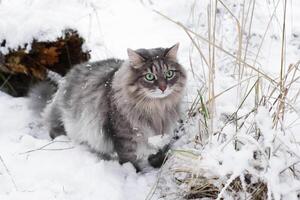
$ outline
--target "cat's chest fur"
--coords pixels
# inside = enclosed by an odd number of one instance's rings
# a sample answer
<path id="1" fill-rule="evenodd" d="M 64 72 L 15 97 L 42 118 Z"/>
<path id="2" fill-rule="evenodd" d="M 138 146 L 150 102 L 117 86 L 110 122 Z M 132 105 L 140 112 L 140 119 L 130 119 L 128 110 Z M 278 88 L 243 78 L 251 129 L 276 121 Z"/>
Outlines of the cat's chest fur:
<path id="1" fill-rule="evenodd" d="M 171 121 L 170 118 L 176 119 L 178 116 L 178 108 L 176 107 L 166 110 L 165 106 L 161 105 L 154 105 L 162 102 L 153 103 L 149 105 L 137 106 L 138 102 L 134 102 L 134 100 L 121 98 L 120 97 L 114 98 L 119 94 L 115 94 L 111 99 L 112 119 L 114 126 L 118 127 L 124 123 L 126 124 L 126 127 L 130 126 L 131 132 L 138 132 L 138 134 L 143 134 L 144 137 L 149 137 L 157 135 L 167 134 L 171 125 Z"/>

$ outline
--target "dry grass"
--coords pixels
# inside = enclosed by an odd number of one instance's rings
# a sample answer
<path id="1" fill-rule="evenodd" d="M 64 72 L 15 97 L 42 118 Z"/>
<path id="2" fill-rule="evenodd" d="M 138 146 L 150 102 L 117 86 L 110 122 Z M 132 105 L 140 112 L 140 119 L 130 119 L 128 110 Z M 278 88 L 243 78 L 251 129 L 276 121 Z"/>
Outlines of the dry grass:
<path id="1" fill-rule="evenodd" d="M 159 192 L 160 198 L 173 199 L 199 199 L 203 198 L 214 199 L 220 199 L 220 193 L 225 193 L 237 199 L 243 198 L 241 199 L 262 200 L 266 199 L 268 191 L 267 184 L 254 175 L 248 172 L 246 172 L 242 175 L 235 177 L 229 174 L 225 177 L 220 177 L 209 175 L 208 174 L 209 169 L 201 168 L 202 158 L 189 151 L 176 150 L 171 152 L 168 159 L 160 172 L 160 178 L 153 189 L 151 194 L 148 196 L 147 200 L 153 199 L 154 190 L 160 190 Z M 173 190 L 169 188 L 169 183 L 173 182 Z M 166 182 L 160 180 L 162 179 L 166 179 L 166 177 L 171 179 Z"/>
<path id="2" fill-rule="evenodd" d="M 243 5 L 238 17 L 225 2 L 221 0 L 210 0 L 207 9 L 207 32 L 206 36 L 190 28 L 158 11 L 154 11 L 167 20 L 179 26 L 187 34 L 203 65 L 204 87 L 199 90 L 188 112 L 188 117 L 199 119 L 200 128 L 195 140 L 195 144 L 200 144 L 204 148 L 211 143 L 212 137 L 222 138 L 225 127 L 234 124 L 236 133 L 222 145 L 221 151 L 232 143 L 237 151 L 247 142 L 255 144 L 262 158 L 252 158 L 258 162 L 263 158 L 268 163 L 271 156 L 276 156 L 279 151 L 299 158 L 283 171 L 290 171 L 296 179 L 300 179 L 295 171 L 295 165 L 300 162 L 299 156 L 294 152 L 282 141 L 274 136 L 273 147 L 261 145 L 261 131 L 254 119 L 259 107 L 265 107 L 272 117 L 272 127 L 274 131 L 278 130 L 285 134 L 285 129 L 295 124 L 300 119 L 296 119 L 289 125 L 284 127 L 285 113 L 298 113 L 294 106 L 300 94 L 299 90 L 295 92 L 299 86 L 297 85 L 300 78 L 299 69 L 299 61 L 294 64 L 286 65 L 286 18 L 288 1 L 282 0 L 273 1 L 273 8 L 255 53 L 250 47 L 250 40 L 252 32 L 254 15 L 257 4 L 256 0 L 242 1 Z M 168 176 L 177 177 L 177 173 L 184 174 L 182 179 L 176 179 L 172 180 L 179 186 L 178 194 L 187 199 L 198 199 L 202 198 L 221 199 L 225 193 L 237 198 L 259 200 L 267 199 L 267 195 L 273 199 L 272 189 L 267 188 L 269 184 L 255 174 L 248 172 L 236 175 L 228 173 L 228 177 L 208 177 L 201 173 L 195 162 L 201 165 L 201 158 L 196 156 L 191 158 L 187 156 L 185 162 L 190 163 L 190 167 L 183 166 L 173 161 L 167 165 L 166 169 L 174 172 Z M 271 27 L 272 22 L 279 19 L 278 13 L 279 5 L 283 5 L 283 16 L 281 26 L 281 39 L 280 58 L 278 76 L 270 75 L 263 71 L 259 59 L 263 46 Z M 231 61 L 235 81 L 237 82 L 230 87 L 220 92 L 215 91 L 215 77 L 218 64 L 217 55 L 222 55 Z M 216 27 L 223 24 L 217 24 L 218 12 L 220 8 L 229 15 L 236 27 L 236 42 L 232 51 L 222 45 L 223 36 L 218 34 Z M 215 121 L 218 113 L 217 100 L 236 88 L 238 103 L 235 110 L 230 113 L 221 113 L 225 118 L 223 126 L 215 126 Z M 249 138 L 242 140 L 238 134 L 244 132 Z M 190 56 L 190 61 L 193 74 L 196 70 L 191 57 Z M 192 7 L 191 11 L 197 13 L 196 0 Z M 248 106 L 248 112 L 241 113 L 240 110 L 245 108 L 246 102 Z M 177 152 L 173 153 L 173 159 L 181 159 Z M 253 167 L 258 171 L 262 170 L 260 165 Z M 250 178 L 256 176 L 255 181 Z M 191 16 L 199 16 L 194 13 Z M 253 106 L 249 108 L 249 102 Z"/>
<path id="3" fill-rule="evenodd" d="M 254 183 L 251 183 L 251 174 L 246 174 L 243 181 L 241 181 L 241 177 L 236 178 L 230 185 L 230 186 L 228 189 L 229 192 L 234 194 L 242 191 L 243 192 L 248 194 L 246 195 L 245 193 L 244 198 L 244 199 L 255 200 L 263 200 L 267 199 L 267 195 L 268 189 L 266 184 L 260 180 Z M 245 182 L 245 184 L 243 187 L 243 182 Z"/>

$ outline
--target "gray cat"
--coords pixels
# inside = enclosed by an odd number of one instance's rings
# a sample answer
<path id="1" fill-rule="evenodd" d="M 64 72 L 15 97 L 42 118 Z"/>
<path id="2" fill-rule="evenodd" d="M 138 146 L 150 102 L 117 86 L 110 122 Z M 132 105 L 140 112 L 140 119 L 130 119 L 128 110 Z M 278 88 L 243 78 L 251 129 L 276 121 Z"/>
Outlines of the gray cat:
<path id="1" fill-rule="evenodd" d="M 186 81 L 186 73 L 184 69 L 177 61 L 177 52 L 179 43 L 169 48 L 142 49 L 134 50 L 128 49 L 128 60 L 111 59 L 74 66 L 60 82 L 57 90 L 48 104 L 43 108 L 42 99 L 47 100 L 55 89 L 55 85 L 43 82 L 32 89 L 30 95 L 36 108 L 42 109 L 42 116 L 52 138 L 65 134 L 77 142 L 86 144 L 95 151 L 104 155 L 110 155 L 116 151 L 120 163 L 132 162 L 139 171 L 149 164 L 156 167 L 160 166 L 163 159 L 161 151 L 158 152 L 148 144 L 148 138 L 157 135 L 170 133 L 179 117 L 179 107 Z"/>

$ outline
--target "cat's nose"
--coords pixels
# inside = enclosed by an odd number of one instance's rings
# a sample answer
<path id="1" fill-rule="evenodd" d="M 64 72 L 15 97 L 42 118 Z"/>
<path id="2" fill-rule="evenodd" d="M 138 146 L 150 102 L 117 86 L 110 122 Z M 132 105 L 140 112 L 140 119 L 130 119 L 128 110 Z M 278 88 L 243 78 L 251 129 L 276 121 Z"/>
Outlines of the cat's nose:
<path id="1" fill-rule="evenodd" d="M 167 86 L 165 83 L 160 83 L 159 85 L 159 89 L 163 92 L 166 90 Z"/>

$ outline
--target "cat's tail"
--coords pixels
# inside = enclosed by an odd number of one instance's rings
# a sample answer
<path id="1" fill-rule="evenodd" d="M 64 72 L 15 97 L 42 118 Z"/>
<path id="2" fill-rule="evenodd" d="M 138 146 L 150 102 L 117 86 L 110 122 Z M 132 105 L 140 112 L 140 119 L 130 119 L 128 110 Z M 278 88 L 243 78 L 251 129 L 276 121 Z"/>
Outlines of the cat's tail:
<path id="1" fill-rule="evenodd" d="M 28 95 L 29 99 L 29 107 L 33 112 L 39 116 L 40 116 L 46 106 L 51 100 L 53 96 L 56 92 L 59 84 L 63 79 L 60 75 L 54 72 L 48 71 L 47 72 L 47 79 L 32 86 L 29 91 Z"/>

